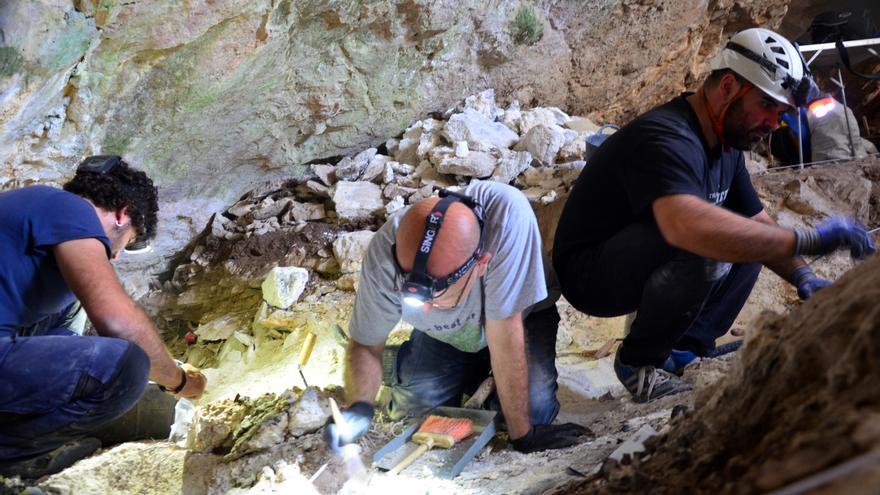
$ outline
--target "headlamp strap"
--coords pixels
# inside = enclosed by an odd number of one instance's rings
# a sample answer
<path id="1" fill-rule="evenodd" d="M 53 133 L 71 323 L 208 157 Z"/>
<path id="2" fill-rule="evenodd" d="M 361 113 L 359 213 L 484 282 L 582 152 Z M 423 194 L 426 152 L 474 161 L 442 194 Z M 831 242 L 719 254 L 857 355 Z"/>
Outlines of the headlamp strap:
<path id="1" fill-rule="evenodd" d="M 457 196 L 449 195 L 441 199 L 434 207 L 426 218 L 424 235 L 417 249 L 411 273 L 427 274 L 427 263 L 448 208 L 452 203 L 459 200 Z"/>

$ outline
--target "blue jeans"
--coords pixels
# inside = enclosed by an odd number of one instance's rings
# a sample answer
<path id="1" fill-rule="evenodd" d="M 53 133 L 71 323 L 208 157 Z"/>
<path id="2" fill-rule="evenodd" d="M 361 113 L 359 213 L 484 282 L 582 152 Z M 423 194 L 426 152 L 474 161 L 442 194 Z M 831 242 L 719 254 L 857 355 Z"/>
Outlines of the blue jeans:
<path id="1" fill-rule="evenodd" d="M 123 339 L 100 337 L 82 337 L 65 328 L 54 328 L 33 337 L 0 336 L 0 459 L 5 461 L 36 456 L 50 451 L 72 440 L 86 436 L 121 415 L 135 404 L 145 388 L 150 367 L 149 358 L 140 347 Z"/>
<path id="2" fill-rule="evenodd" d="M 395 419 L 419 415 L 436 406 L 460 407 L 463 395 L 472 393 L 489 374 L 490 360 L 488 348 L 475 353 L 464 352 L 450 345 L 435 339 L 420 331 L 413 331 L 411 338 L 400 347 L 394 369 L 390 410 L 390 416 Z M 560 319 L 555 306 L 528 315 L 524 321 L 526 336 L 526 355 L 528 367 L 530 418 L 532 424 L 549 424 L 554 420 L 559 410 L 559 403 L 556 397 L 558 374 L 555 365 L 556 352 L 555 347 L 557 329 Z M 491 409 L 500 410 L 497 394 L 488 399 Z"/>
<path id="3" fill-rule="evenodd" d="M 673 348 L 690 351 L 699 356 L 709 355 L 715 349 L 715 340 L 727 332 L 743 307 L 758 277 L 761 267 L 759 263 L 726 263 L 706 258 L 675 248 L 667 243 L 654 223 L 641 223 L 628 226 L 600 245 L 555 261 L 555 268 L 560 277 L 564 296 L 578 310 L 594 316 L 605 317 L 617 316 L 637 311 L 637 316 L 620 350 L 621 361 L 631 366 L 661 366 Z"/>

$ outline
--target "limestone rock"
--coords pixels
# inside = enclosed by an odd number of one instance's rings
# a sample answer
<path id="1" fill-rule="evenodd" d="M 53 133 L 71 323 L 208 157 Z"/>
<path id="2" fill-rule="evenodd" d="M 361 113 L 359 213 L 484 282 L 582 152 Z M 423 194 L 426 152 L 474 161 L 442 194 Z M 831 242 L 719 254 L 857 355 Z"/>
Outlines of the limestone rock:
<path id="1" fill-rule="evenodd" d="M 495 148 L 508 148 L 517 142 L 519 136 L 502 123 L 493 122 L 483 115 L 472 109 L 465 109 L 462 113 L 451 116 L 444 129 L 443 134 L 450 142 L 466 141 L 471 150 L 486 151 Z"/>
<path id="2" fill-rule="evenodd" d="M 333 252 L 343 273 L 354 273 L 360 270 L 362 260 L 370 241 L 375 234 L 375 232 L 367 230 L 359 231 L 340 234 L 333 243 Z"/>
<path id="3" fill-rule="evenodd" d="M 271 197 L 266 197 L 252 213 L 254 220 L 266 220 L 280 215 L 285 208 L 293 202 L 293 198 L 283 198 L 275 202 Z"/>
<path id="4" fill-rule="evenodd" d="M 542 125 L 547 127 L 556 126 L 560 126 L 565 124 L 571 119 L 564 112 L 554 107 L 548 108 L 536 108 L 522 112 L 519 122 L 519 132 L 526 135 L 534 126 Z"/>
<path id="5" fill-rule="evenodd" d="M 584 160 L 586 153 L 586 146 L 585 136 L 574 133 L 574 136 L 568 135 L 566 137 L 567 144 L 564 145 L 559 151 L 557 155 L 556 160 L 560 162 L 567 162 L 579 160 Z M 568 130 L 568 132 L 574 132 L 569 130 Z"/>
<path id="6" fill-rule="evenodd" d="M 557 175 L 567 187 L 573 186 L 586 164 L 586 162 L 582 160 L 576 160 L 574 161 L 565 163 L 557 164 L 555 168 L 557 171 Z"/>
<path id="7" fill-rule="evenodd" d="M 275 267 L 269 273 L 261 286 L 264 300 L 270 305 L 279 308 L 285 309 L 290 307 L 293 303 L 297 301 L 305 288 L 309 275 L 306 269 L 299 267 Z"/>
<path id="8" fill-rule="evenodd" d="M 361 220 L 370 218 L 376 211 L 381 210 L 384 206 L 381 195 L 381 188 L 376 184 L 365 182 L 357 182 L 341 181 L 336 184 L 333 196 L 333 200 L 336 206 L 336 212 L 340 218 L 347 220 Z"/>
<path id="9" fill-rule="evenodd" d="M 533 159 L 531 153 L 524 151 L 515 151 L 503 150 L 491 177 L 492 180 L 508 184 L 529 167 Z"/>
<path id="10" fill-rule="evenodd" d="M 460 158 L 455 156 L 450 156 L 443 159 L 437 169 L 439 173 L 470 177 L 481 178 L 491 176 L 496 166 L 496 159 L 489 153 L 477 151 L 473 151 L 468 153 L 465 157 Z"/>
<path id="11" fill-rule="evenodd" d="M 313 220 L 320 220 L 326 218 L 326 212 L 323 204 L 307 203 L 303 203 L 292 201 L 290 204 L 290 208 L 285 215 L 285 220 L 288 221 L 292 220 L 296 222 L 303 222 Z"/>
<path id="12" fill-rule="evenodd" d="M 194 331 L 201 341 L 212 341 L 225 340 L 231 337 L 236 331 L 240 329 L 240 323 L 237 318 L 230 315 L 226 315 L 201 325 Z"/>
<path id="13" fill-rule="evenodd" d="M 556 155 L 565 143 L 566 136 L 564 130 L 559 126 L 554 124 L 550 125 L 537 124 L 530 129 L 516 145 L 515 150 L 520 151 L 526 150 L 537 160 L 543 165 L 548 166 L 555 163 Z"/>
<path id="14" fill-rule="evenodd" d="M 366 181 L 372 181 L 383 174 L 386 168 L 386 164 L 392 159 L 387 156 L 377 154 L 372 157 L 366 166 L 361 176 L 361 180 Z"/>
<path id="15" fill-rule="evenodd" d="M 232 435 L 248 412 L 247 406 L 242 402 L 233 400 L 221 400 L 196 409 L 190 429 L 187 435 L 187 449 L 199 452 L 210 452 L 218 448 L 230 448 L 232 444 Z"/>
<path id="16" fill-rule="evenodd" d="M 488 119 L 494 121 L 504 114 L 503 110 L 499 109 L 496 103 L 494 89 L 490 88 L 475 95 L 468 96 L 464 102 L 464 109 L 469 109 L 479 113 Z"/>
<path id="17" fill-rule="evenodd" d="M 355 181 L 360 179 L 372 159 L 377 155 L 377 148 L 369 148 L 352 157 L 346 157 L 337 164 L 335 175 L 340 180 L 351 181 Z"/>
<path id="18" fill-rule="evenodd" d="M 399 196 L 394 196 L 394 198 L 386 204 L 385 208 L 386 214 L 386 218 L 391 216 L 406 205 L 403 197 L 398 195 Z"/>
<path id="19" fill-rule="evenodd" d="M 577 116 L 569 118 L 569 121 L 564 124 L 566 128 L 573 130 L 579 134 L 594 133 L 598 131 L 600 126 L 596 125 L 588 118 Z"/>
<path id="20" fill-rule="evenodd" d="M 305 390 L 294 404 L 289 411 L 287 427 L 288 433 L 295 437 L 314 432 L 323 427 L 327 419 L 331 414 L 328 401 L 320 395 L 315 388 L 310 387 Z"/>
<path id="21" fill-rule="evenodd" d="M 337 179 L 335 173 L 336 167 L 332 165 L 324 164 L 313 164 L 310 166 L 312 171 L 316 174 L 323 184 L 327 186 L 331 186 L 335 183 Z"/>

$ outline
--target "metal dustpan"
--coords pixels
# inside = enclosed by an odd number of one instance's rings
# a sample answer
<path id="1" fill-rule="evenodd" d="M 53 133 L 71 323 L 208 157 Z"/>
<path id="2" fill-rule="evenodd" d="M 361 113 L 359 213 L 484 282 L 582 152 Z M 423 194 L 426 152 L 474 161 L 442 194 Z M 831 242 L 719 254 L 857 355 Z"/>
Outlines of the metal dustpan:
<path id="1" fill-rule="evenodd" d="M 433 409 L 424 416 L 435 415 L 453 418 L 467 418 L 473 422 L 473 433 L 467 438 L 448 449 L 433 449 L 424 454 L 414 463 L 428 466 L 434 476 L 445 479 L 451 479 L 458 475 L 464 468 L 496 434 L 495 420 L 497 411 L 440 406 Z M 409 440 L 422 424 L 421 419 L 409 426 L 400 434 L 375 453 L 373 459 L 376 467 L 385 470 L 391 469 L 419 446 Z"/>

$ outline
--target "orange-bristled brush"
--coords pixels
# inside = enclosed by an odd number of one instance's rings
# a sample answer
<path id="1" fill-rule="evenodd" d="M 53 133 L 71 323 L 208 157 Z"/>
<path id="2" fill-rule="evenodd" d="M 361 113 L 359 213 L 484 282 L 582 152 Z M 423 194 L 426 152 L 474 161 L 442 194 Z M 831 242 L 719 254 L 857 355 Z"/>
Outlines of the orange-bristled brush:
<path id="1" fill-rule="evenodd" d="M 420 446 L 388 472 L 392 474 L 398 474 L 424 453 L 434 447 L 438 447 L 448 449 L 469 436 L 473 430 L 473 424 L 471 420 L 464 418 L 453 418 L 429 415 L 411 439 L 415 443 Z"/>

